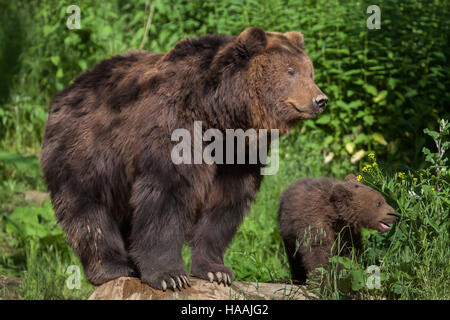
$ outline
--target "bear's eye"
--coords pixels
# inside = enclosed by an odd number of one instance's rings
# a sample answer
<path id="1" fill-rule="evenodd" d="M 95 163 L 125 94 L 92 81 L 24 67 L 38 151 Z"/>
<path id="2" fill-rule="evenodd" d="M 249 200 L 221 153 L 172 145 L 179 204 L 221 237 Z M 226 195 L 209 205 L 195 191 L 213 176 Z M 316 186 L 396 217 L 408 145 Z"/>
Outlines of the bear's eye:
<path id="1" fill-rule="evenodd" d="M 377 207 L 379 207 L 383 204 L 382 203 L 381 201 L 377 201 L 376 204 Z"/>
<path id="2" fill-rule="evenodd" d="M 295 75 L 296 72 L 295 69 L 291 68 L 288 68 L 288 74 L 291 75 Z"/>

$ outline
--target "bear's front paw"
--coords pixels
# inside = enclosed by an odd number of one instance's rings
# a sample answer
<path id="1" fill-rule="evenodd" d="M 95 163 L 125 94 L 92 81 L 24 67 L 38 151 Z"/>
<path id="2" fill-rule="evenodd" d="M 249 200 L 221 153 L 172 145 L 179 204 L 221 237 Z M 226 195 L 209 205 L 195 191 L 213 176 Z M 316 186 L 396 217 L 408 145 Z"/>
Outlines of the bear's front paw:
<path id="1" fill-rule="evenodd" d="M 221 283 L 230 286 L 233 278 L 233 274 L 230 268 L 222 264 L 201 264 L 203 265 L 192 266 L 192 275 L 199 278 L 207 280 L 211 282 L 215 281 L 220 284 Z"/>
<path id="2" fill-rule="evenodd" d="M 141 277 L 141 281 L 148 284 L 153 288 L 165 291 L 169 288 L 175 291 L 177 287 L 180 291 L 182 288 L 186 288 L 186 286 L 191 286 L 187 272 L 184 270 L 171 270 L 169 271 L 159 271 L 148 275 L 142 274 Z"/>

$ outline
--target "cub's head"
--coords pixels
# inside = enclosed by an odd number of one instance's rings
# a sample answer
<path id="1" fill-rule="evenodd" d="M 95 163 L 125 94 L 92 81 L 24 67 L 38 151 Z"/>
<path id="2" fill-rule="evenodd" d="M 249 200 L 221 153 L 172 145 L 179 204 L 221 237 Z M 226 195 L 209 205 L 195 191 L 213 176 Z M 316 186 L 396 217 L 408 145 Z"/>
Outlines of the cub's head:
<path id="1" fill-rule="evenodd" d="M 234 38 L 216 55 L 214 63 L 220 66 L 223 74 L 228 74 L 235 86 L 232 91 L 241 90 L 248 101 L 249 115 L 250 119 L 254 120 L 254 126 L 288 129 L 299 120 L 311 119 L 322 113 L 328 100 L 327 96 L 321 91 L 314 81 L 314 73 L 313 64 L 304 50 L 304 38 L 301 33 L 293 31 L 285 33 L 268 32 L 256 27 L 250 27 Z"/>
<path id="2" fill-rule="evenodd" d="M 396 222 L 398 218 L 394 215 L 395 211 L 392 207 L 387 204 L 383 196 L 378 192 L 369 187 L 362 184 L 356 179 L 354 175 L 348 175 L 344 181 L 336 183 L 332 188 L 331 193 L 330 200 L 338 211 L 340 218 L 354 225 L 382 232 L 390 231 L 390 225 Z"/>

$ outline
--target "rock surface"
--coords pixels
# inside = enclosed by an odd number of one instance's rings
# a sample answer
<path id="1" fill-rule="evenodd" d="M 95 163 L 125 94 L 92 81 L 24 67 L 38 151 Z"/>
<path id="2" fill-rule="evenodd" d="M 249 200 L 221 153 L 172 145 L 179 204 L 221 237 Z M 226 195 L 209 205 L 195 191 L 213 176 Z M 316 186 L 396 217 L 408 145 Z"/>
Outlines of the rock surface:
<path id="1" fill-rule="evenodd" d="M 223 285 L 191 277 L 190 282 L 192 286 L 181 290 L 174 291 L 169 289 L 164 292 L 160 290 L 153 289 L 136 278 L 126 277 L 122 277 L 106 283 L 97 288 L 88 300 L 231 300 L 268 300 L 272 299 L 281 300 L 304 300 L 314 298 L 313 294 L 307 292 L 304 286 L 276 283 L 237 282 L 233 282 L 232 287 L 227 287 Z"/>

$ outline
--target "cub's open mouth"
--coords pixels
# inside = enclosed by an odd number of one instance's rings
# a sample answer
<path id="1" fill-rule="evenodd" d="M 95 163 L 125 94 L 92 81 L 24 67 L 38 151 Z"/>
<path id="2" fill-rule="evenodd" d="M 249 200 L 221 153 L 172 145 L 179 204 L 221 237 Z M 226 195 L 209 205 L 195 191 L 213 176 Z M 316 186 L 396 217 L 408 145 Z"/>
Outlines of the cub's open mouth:
<path id="1" fill-rule="evenodd" d="M 381 230 L 382 232 L 391 230 L 391 227 L 387 224 L 381 221 L 380 220 L 379 224 L 381 228 Z"/>

